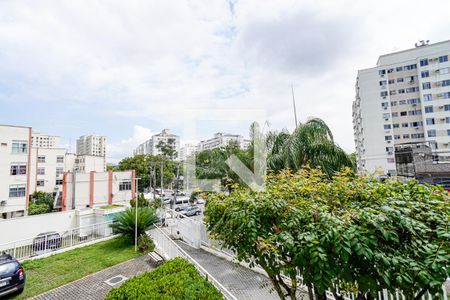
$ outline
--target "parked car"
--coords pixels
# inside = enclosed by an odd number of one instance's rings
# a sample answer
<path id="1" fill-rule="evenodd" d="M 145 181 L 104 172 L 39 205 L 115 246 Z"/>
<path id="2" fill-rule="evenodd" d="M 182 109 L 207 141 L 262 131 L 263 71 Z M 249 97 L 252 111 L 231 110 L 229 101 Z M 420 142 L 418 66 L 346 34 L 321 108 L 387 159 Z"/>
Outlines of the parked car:
<path id="1" fill-rule="evenodd" d="M 40 252 L 44 252 L 47 250 L 55 250 L 60 248 L 62 239 L 59 233 L 58 233 L 54 231 L 50 232 L 47 232 L 38 234 L 33 240 L 33 243 L 32 248 L 36 255 Z"/>
<path id="2" fill-rule="evenodd" d="M 199 215 L 201 214 L 201 210 L 198 206 L 194 205 L 192 205 L 187 207 L 179 213 L 183 214 L 182 215 L 190 217 L 192 216 Z"/>
<path id="3" fill-rule="evenodd" d="M 180 211 L 186 208 L 190 205 L 189 198 L 190 197 L 178 197 L 175 203 L 175 211 Z"/>
<path id="4" fill-rule="evenodd" d="M 0 254 L 0 298 L 9 294 L 14 293 L 20 293 L 24 290 L 25 282 L 25 273 L 21 265 L 16 258 L 8 254 L 2 253 L 4 254 Z"/>

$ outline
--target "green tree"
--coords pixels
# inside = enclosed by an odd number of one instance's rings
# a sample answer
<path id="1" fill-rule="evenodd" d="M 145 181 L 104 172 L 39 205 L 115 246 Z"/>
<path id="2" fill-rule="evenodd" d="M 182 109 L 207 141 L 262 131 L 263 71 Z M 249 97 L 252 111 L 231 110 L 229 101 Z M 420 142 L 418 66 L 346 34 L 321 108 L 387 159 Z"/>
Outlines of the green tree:
<path id="1" fill-rule="evenodd" d="M 149 207 L 149 200 L 145 198 L 143 193 L 139 193 L 137 199 L 138 197 L 138 207 Z M 130 201 L 130 205 L 132 208 L 135 207 L 136 203 L 135 199 L 131 199 Z"/>
<path id="2" fill-rule="evenodd" d="M 124 211 L 117 214 L 116 222 L 110 226 L 118 232 L 118 233 L 122 234 L 131 240 L 133 240 L 135 235 L 135 226 L 136 212 L 135 208 L 129 208 Z M 155 210 L 147 207 L 138 208 L 138 212 L 137 219 L 138 219 L 137 226 L 137 230 L 138 236 L 145 234 L 145 230 L 147 230 L 151 225 L 155 224 L 158 220 L 156 215 Z"/>
<path id="3" fill-rule="evenodd" d="M 411 181 L 406 183 L 391 180 L 381 183 L 372 178 L 356 176 L 350 169 L 346 169 L 331 178 L 320 170 L 304 167 L 298 174 L 285 171 L 267 176 L 266 190 L 258 192 L 243 188 L 235 190 L 228 196 L 221 194 L 211 194 L 205 212 L 208 228 L 213 238 L 221 240 L 224 246 L 234 251 L 238 260 L 261 266 L 267 273 L 280 299 L 295 299 L 299 281 L 297 275 L 301 274 L 313 300 L 313 289 L 317 299 L 325 299 L 325 290 L 330 289 L 338 300 L 344 296 L 336 293 L 335 284 L 343 291 L 357 293 L 357 299 L 372 299 L 384 288 L 395 295 L 396 289 L 402 290 L 407 299 L 419 299 L 427 291 L 434 295 L 440 293 L 442 285 L 449 275 L 450 247 L 450 213 L 449 194 L 440 187 L 421 185 Z"/>
<path id="4" fill-rule="evenodd" d="M 34 193 L 30 195 L 30 205 L 29 209 L 28 214 L 32 215 L 51 212 L 53 211 L 54 201 L 54 197 L 51 193 L 47 193 L 40 191 L 35 191 Z"/>

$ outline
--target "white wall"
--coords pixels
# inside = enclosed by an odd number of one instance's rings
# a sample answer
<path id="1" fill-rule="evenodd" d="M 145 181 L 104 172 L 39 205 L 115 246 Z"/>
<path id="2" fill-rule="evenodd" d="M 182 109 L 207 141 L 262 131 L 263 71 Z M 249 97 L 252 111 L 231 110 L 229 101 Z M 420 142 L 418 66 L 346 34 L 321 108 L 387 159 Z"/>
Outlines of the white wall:
<path id="1" fill-rule="evenodd" d="M 12 241 L 33 238 L 40 233 L 51 231 L 57 231 L 59 232 L 68 230 L 77 226 L 77 219 L 75 215 L 75 211 L 68 211 L 64 212 L 53 213 L 9 219 L 4 220 L 0 220 L 0 244 L 8 243 Z"/>

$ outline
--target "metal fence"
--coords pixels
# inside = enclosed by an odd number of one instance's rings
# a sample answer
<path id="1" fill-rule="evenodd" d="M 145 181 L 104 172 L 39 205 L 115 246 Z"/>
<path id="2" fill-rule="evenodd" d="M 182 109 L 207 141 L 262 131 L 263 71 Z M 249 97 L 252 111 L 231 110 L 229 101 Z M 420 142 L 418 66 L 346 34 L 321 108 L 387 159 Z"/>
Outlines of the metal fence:
<path id="1" fill-rule="evenodd" d="M 113 230 L 110 226 L 112 221 L 109 222 L 99 223 L 80 227 L 61 232 L 49 232 L 40 234 L 33 238 L 19 240 L 0 245 L 0 252 L 4 252 L 12 255 L 19 260 L 22 260 L 34 257 L 38 257 L 55 251 L 75 246 L 108 237 L 114 235 Z"/>
<path id="2" fill-rule="evenodd" d="M 169 237 L 163 230 L 158 227 L 156 227 L 148 232 L 153 239 L 154 242 L 157 249 L 162 254 L 168 259 L 179 257 L 183 258 L 194 265 L 201 275 L 205 277 L 209 281 L 219 290 L 220 290 L 225 298 L 229 300 L 237 300 L 237 298 L 221 284 L 196 261 L 190 256 Z"/>

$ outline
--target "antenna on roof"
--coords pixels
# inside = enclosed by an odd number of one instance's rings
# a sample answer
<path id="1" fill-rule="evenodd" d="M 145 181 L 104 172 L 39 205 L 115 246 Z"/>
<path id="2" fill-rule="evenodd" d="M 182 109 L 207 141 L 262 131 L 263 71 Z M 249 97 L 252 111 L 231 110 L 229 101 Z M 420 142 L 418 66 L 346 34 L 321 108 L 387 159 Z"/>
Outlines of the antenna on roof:
<path id="1" fill-rule="evenodd" d="M 291 86 L 292 96 L 293 106 L 295 122 L 295 127 L 296 129 L 298 125 L 297 118 L 296 104 L 294 94 L 293 84 L 291 81 Z"/>
<path id="2" fill-rule="evenodd" d="M 415 47 L 420 47 L 425 46 L 429 44 L 429 40 L 419 40 L 419 41 L 415 43 Z"/>

